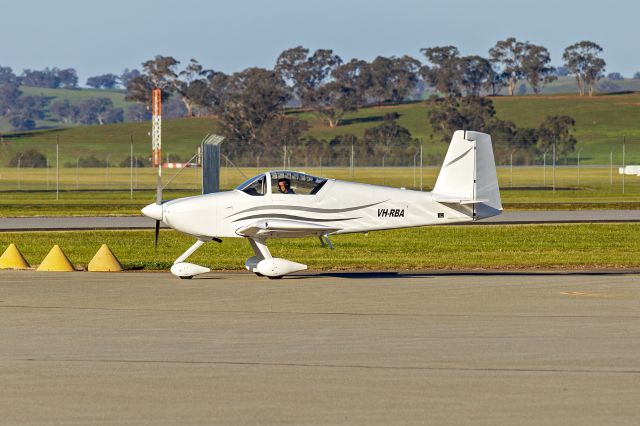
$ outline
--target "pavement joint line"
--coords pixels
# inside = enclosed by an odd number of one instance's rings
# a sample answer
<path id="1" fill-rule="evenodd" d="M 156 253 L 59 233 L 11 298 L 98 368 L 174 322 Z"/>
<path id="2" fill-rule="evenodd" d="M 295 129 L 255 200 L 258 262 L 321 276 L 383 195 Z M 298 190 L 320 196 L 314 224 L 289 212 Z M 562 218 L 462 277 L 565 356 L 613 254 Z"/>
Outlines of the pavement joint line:
<path id="1" fill-rule="evenodd" d="M 123 308 L 95 307 L 36 306 L 26 305 L 0 305 L 0 309 L 4 308 L 11 309 L 38 309 L 61 310 L 118 311 L 159 312 L 168 312 L 202 314 L 239 314 L 262 315 L 298 315 L 321 316 L 371 316 L 394 317 L 420 317 L 467 318 L 558 318 L 568 319 L 573 318 L 579 319 L 588 318 L 611 319 L 640 319 L 640 315 L 633 315 L 629 316 L 619 315 L 548 315 L 526 314 L 416 314 L 379 313 L 337 312 L 306 312 L 284 311 L 249 311 L 215 310 L 179 309 Z"/>
<path id="2" fill-rule="evenodd" d="M 475 372 L 536 373 L 603 374 L 640 374 L 640 370 L 572 369 L 500 368 L 446 367 L 414 366 L 392 366 L 357 364 L 324 364 L 302 363 L 278 363 L 243 361 L 233 361 L 215 360 L 207 361 L 185 360 L 144 360 L 122 359 L 73 359 L 69 358 L 55 359 L 22 358 L 16 361 L 51 363 L 59 362 L 70 363 L 95 363 L 150 364 L 224 365 L 280 367 L 323 368 L 346 369 L 395 370 L 420 371 L 470 371 Z"/>

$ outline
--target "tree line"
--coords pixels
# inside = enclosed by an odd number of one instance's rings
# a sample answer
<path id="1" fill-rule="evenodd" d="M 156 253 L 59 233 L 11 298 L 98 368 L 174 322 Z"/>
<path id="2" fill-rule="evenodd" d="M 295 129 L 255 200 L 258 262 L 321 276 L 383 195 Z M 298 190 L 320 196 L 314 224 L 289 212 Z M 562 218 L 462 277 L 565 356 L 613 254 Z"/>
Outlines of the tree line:
<path id="1" fill-rule="evenodd" d="M 440 96 L 430 97 L 428 118 L 437 137 L 450 138 L 451 129 L 464 128 L 499 132 L 507 150 L 518 144 L 535 155 L 548 142 L 542 129 L 518 129 L 514 124 L 497 120 L 490 100 L 481 96 L 499 94 L 504 87 L 512 97 L 519 82 L 525 79 L 537 94 L 562 71 L 575 76 L 580 95 L 593 95 L 594 83 L 603 77 L 606 63 L 600 56 L 602 48 L 593 42 L 583 41 L 567 47 L 563 55 L 564 68 L 559 70 L 550 65 L 551 57 L 546 47 L 509 38 L 497 42 L 489 51 L 489 57 L 462 56 L 456 46 L 441 46 L 421 49 L 425 63 L 407 55 L 400 57 L 378 57 L 370 62 L 358 59 L 344 60 L 329 49 L 310 50 L 301 46 L 285 50 L 278 56 L 272 69 L 253 67 L 231 74 L 206 69 L 193 59 L 182 69 L 179 61 L 170 56 L 158 56 L 143 63 L 141 72 L 128 83 L 126 99 L 148 104 L 152 88 L 161 88 L 164 99 L 180 99 L 188 116 L 211 115 L 216 117 L 233 150 L 239 155 L 243 150 L 281 152 L 279 148 L 307 143 L 303 136 L 308 129 L 308 122 L 300 118 L 300 112 L 314 113 L 332 128 L 339 127 L 347 112 L 353 112 L 365 106 L 395 103 L 410 99 L 426 87 L 433 88 Z M 573 125 L 573 118 L 560 116 L 547 118 L 557 128 L 555 137 L 563 143 L 562 152 L 569 152 L 576 141 L 564 136 Z M 353 141 L 354 135 L 341 135 L 333 142 L 336 146 L 346 139 Z M 374 147 L 369 150 L 374 159 L 386 148 Z M 385 123 L 397 125 L 397 121 L 385 119 Z M 525 134 L 528 141 L 527 146 L 522 145 Z M 388 148 L 394 144 L 379 142 Z M 395 138 L 396 146 L 402 138 Z M 298 107 L 291 113 L 290 106 Z"/>
<path id="2" fill-rule="evenodd" d="M 19 75 L 13 72 L 12 68 L 0 66 L 0 117 L 5 117 L 15 130 L 33 130 L 36 126 L 36 120 L 42 120 L 46 118 L 52 118 L 65 124 L 104 124 L 122 122 L 128 116 L 122 108 L 115 108 L 110 98 L 98 96 L 80 102 L 72 103 L 67 100 L 58 100 L 52 103 L 50 97 L 39 95 L 25 95 L 21 86 L 56 89 L 62 88 L 69 89 L 78 89 L 78 78 L 75 68 L 60 69 L 56 67 L 39 70 L 26 69 Z M 125 69 L 120 76 L 115 76 L 115 83 L 106 76 L 88 78 L 87 85 L 97 88 L 126 88 L 132 78 L 138 75 L 140 71 Z M 47 117 L 47 110 L 51 113 L 51 117 Z M 134 112 L 131 117 L 136 117 Z"/>
<path id="3" fill-rule="evenodd" d="M 496 119 L 491 100 L 482 96 L 499 94 L 504 88 L 511 97 L 521 81 L 526 81 L 536 94 L 560 75 L 574 75 L 579 94 L 593 96 L 595 83 L 604 76 L 606 62 L 601 58 L 602 48 L 594 42 L 584 41 L 570 45 L 563 51 L 563 67 L 551 67 L 551 56 L 544 46 L 509 38 L 499 41 L 488 50 L 488 56 L 463 56 L 455 46 L 438 46 L 421 49 L 422 61 L 407 55 L 400 57 L 377 57 L 370 62 L 358 59 L 344 60 L 330 49 L 311 50 L 300 46 L 283 51 L 270 69 L 255 67 L 229 74 L 204 68 L 197 60 L 191 59 L 184 67 L 172 56 L 157 56 L 143 63 L 140 71 L 126 69 L 120 75 L 106 74 L 90 77 L 86 84 L 96 88 L 124 88 L 127 101 L 136 102 L 125 111 L 114 107 L 109 98 L 94 98 L 75 104 L 60 99 L 49 106 L 50 113 L 66 124 L 103 124 L 125 120 L 140 121 L 149 119 L 150 92 L 154 88 L 160 88 L 165 102 L 164 116 L 215 116 L 228 141 L 227 148 L 239 157 L 242 151 L 263 152 L 267 155 L 279 155 L 280 147 L 306 144 L 309 150 L 315 142 L 304 136 L 310 125 L 299 114 L 310 113 L 317 115 L 331 128 L 341 126 L 346 114 L 370 105 L 383 105 L 421 98 L 425 90 L 436 92 L 429 100 L 428 118 L 436 137 L 446 139 L 454 128 L 470 128 L 498 133 L 508 149 L 527 135 L 531 152 L 542 149 L 546 139 L 541 129 L 519 129 L 513 124 Z M 46 69 L 40 72 L 26 70 L 18 77 L 9 67 L 0 67 L 0 115 L 8 116 L 14 127 L 24 129 L 34 128 L 36 119 L 43 119 L 48 102 L 46 98 L 21 94 L 19 84 L 43 87 L 77 87 L 77 77 L 74 70 Z M 402 152 L 414 140 L 407 129 L 400 128 L 396 118 L 385 117 L 375 131 L 386 131 L 396 136 L 378 135 L 382 140 L 375 142 L 365 135 L 361 151 L 376 161 L 382 155 L 393 163 L 393 148 Z M 570 117 L 549 117 L 556 127 L 556 139 L 574 125 Z M 348 141 L 355 144 L 354 135 L 340 135 L 331 141 L 315 141 L 336 148 Z"/>

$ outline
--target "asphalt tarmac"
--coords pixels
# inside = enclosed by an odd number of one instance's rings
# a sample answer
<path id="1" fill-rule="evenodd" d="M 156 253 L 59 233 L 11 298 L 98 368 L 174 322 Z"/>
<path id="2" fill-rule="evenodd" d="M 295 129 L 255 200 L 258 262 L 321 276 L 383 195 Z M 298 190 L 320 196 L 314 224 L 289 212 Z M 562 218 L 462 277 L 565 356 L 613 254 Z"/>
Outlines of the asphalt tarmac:
<path id="1" fill-rule="evenodd" d="M 30 217 L 0 218 L 0 231 L 41 230 L 71 230 L 94 229 L 152 229 L 155 225 L 155 220 L 142 216 L 95 216 L 93 217 Z M 604 222 L 640 222 L 640 210 L 560 210 L 558 211 L 524 211 L 504 212 L 500 215 L 467 224 L 520 224 L 543 223 L 581 223 Z"/>
<path id="2" fill-rule="evenodd" d="M 246 273 L 208 274 L 186 282 L 165 273 L 50 273 L 30 271 L 0 271 L 0 424 L 296 424 L 558 424 L 567 425 L 638 424 L 640 410 L 640 276 L 610 273 L 538 274 L 320 273 L 270 280 Z"/>

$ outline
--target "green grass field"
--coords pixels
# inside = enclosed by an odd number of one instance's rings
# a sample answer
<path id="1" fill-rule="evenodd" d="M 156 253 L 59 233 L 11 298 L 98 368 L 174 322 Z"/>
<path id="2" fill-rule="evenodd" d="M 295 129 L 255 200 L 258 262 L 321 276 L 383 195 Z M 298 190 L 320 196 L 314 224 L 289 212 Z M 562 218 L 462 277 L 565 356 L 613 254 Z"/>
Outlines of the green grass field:
<path id="1" fill-rule="evenodd" d="M 583 164 L 608 164 L 610 152 L 613 148 L 615 164 L 622 163 L 622 138 L 627 137 L 626 160 L 628 164 L 640 164 L 640 129 L 637 124 L 640 118 L 640 93 L 596 96 L 592 98 L 572 95 L 500 97 L 493 98 L 498 116 L 503 119 L 511 120 L 520 126 L 537 126 L 550 114 L 568 114 L 576 119 L 576 136 Z M 0 164 L 6 164 L 17 152 L 35 148 L 46 154 L 53 162 L 56 141 L 60 141 L 60 162 L 75 162 L 77 158 L 92 154 L 103 160 L 109 157 L 111 162 L 117 164 L 129 155 L 131 140 L 134 145 L 134 155 L 146 158 L 150 156 L 150 123 L 125 123 L 115 125 L 71 127 L 57 130 L 30 132 L 22 134 L 4 134 L 0 139 Z M 319 138 L 331 138 L 338 134 L 349 133 L 362 136 L 366 128 L 377 125 L 385 113 L 397 112 L 401 115 L 399 122 L 411 131 L 414 137 L 422 138 L 426 163 L 435 164 L 442 160 L 448 144 L 432 140 L 432 132 L 426 117 L 426 106 L 421 102 L 396 106 L 364 108 L 345 117 L 344 124 L 334 129 L 329 128 L 313 113 L 295 113 L 310 123 L 310 134 Z M 164 120 L 163 125 L 163 153 L 187 159 L 194 154 L 202 138 L 208 133 L 216 132 L 219 128 L 214 118 L 194 118 L 190 119 Z M 560 158 L 561 163 L 575 164 L 577 151 L 566 159 Z"/>
<path id="2" fill-rule="evenodd" d="M 148 168 L 134 169 L 133 177 L 129 168 L 97 169 L 61 169 L 59 199 L 56 201 L 55 184 L 56 180 L 55 169 L 22 169 L 19 174 L 16 168 L 0 168 L 0 217 L 21 216 L 98 215 L 136 215 L 143 206 L 153 201 L 155 194 L 155 170 Z M 506 210 L 557 209 L 640 209 L 640 176 L 625 176 L 625 193 L 622 193 L 622 177 L 615 168 L 610 176 L 610 168 L 594 167 L 581 167 L 579 184 L 577 167 L 560 167 L 555 170 L 555 181 L 556 191 L 553 191 L 554 173 L 550 166 L 545 173 L 542 167 L 515 167 L 512 173 L 509 167 L 499 167 L 498 174 L 502 200 Z M 420 172 L 411 168 L 355 168 L 352 176 L 349 168 L 316 168 L 294 167 L 312 174 L 334 178 L 373 184 L 420 189 Z M 164 198 L 169 199 L 199 194 L 201 178 L 199 169 L 186 169 L 175 177 L 176 171 L 164 169 L 164 183 L 175 176 L 164 192 Z M 259 173 L 264 169 L 223 167 L 221 177 L 221 189 L 231 189 L 247 178 Z M 439 170 L 438 166 L 423 169 L 423 190 L 430 190 L 434 184 Z M 131 194 L 130 187 L 132 177 L 134 190 Z"/>
<path id="3" fill-rule="evenodd" d="M 336 250 L 323 249 L 316 238 L 277 240 L 268 240 L 273 255 L 305 263 L 313 270 L 331 270 L 354 269 L 362 270 L 439 269 L 445 270 L 500 269 L 512 270 L 535 269 L 563 270 L 567 269 L 640 268 L 640 224 L 575 224 L 571 225 L 482 226 L 446 226 L 375 232 L 366 236 L 361 234 L 338 236 L 332 238 Z M 16 243 L 32 266 L 39 264 L 53 245 L 58 244 L 79 268 L 85 267 L 103 242 L 108 244 L 127 269 L 168 269 L 176 258 L 193 243 L 193 239 L 173 231 L 162 231 L 157 252 L 153 252 L 153 231 L 73 231 L 61 232 L 0 233 L 0 250 L 4 250 L 11 242 Z M 242 270 L 246 259 L 253 254 L 245 239 L 224 239 L 222 244 L 210 243 L 199 249 L 189 260 L 219 270 Z"/>

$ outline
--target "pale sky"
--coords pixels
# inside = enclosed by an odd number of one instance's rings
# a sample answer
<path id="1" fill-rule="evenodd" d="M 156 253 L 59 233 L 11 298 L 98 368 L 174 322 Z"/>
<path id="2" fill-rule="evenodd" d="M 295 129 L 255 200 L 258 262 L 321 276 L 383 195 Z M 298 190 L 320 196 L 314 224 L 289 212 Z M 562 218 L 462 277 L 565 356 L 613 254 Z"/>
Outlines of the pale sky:
<path id="1" fill-rule="evenodd" d="M 72 67 L 78 71 L 82 86 L 88 77 L 109 72 L 118 74 L 125 68 L 140 68 L 140 63 L 158 54 L 173 56 L 184 63 L 195 57 L 205 67 L 229 73 L 251 66 L 272 67 L 280 51 L 299 45 L 312 49 L 331 48 L 345 60 L 356 58 L 370 60 L 379 55 L 387 56 L 408 54 L 422 60 L 419 48 L 453 44 L 465 55 L 476 54 L 484 56 L 497 41 L 511 36 L 545 46 L 551 51 L 553 65 L 561 65 L 561 55 L 566 46 L 587 38 L 603 46 L 607 73 L 617 71 L 628 77 L 640 69 L 637 30 L 640 2 L 631 0 L 613 1 L 566 1 L 442 0 L 367 0 L 251 0 L 179 0 L 55 0 L 0 0 L 1 27 L 0 65 L 10 66 L 19 74 L 23 68 L 41 69 L 47 66 Z"/>

